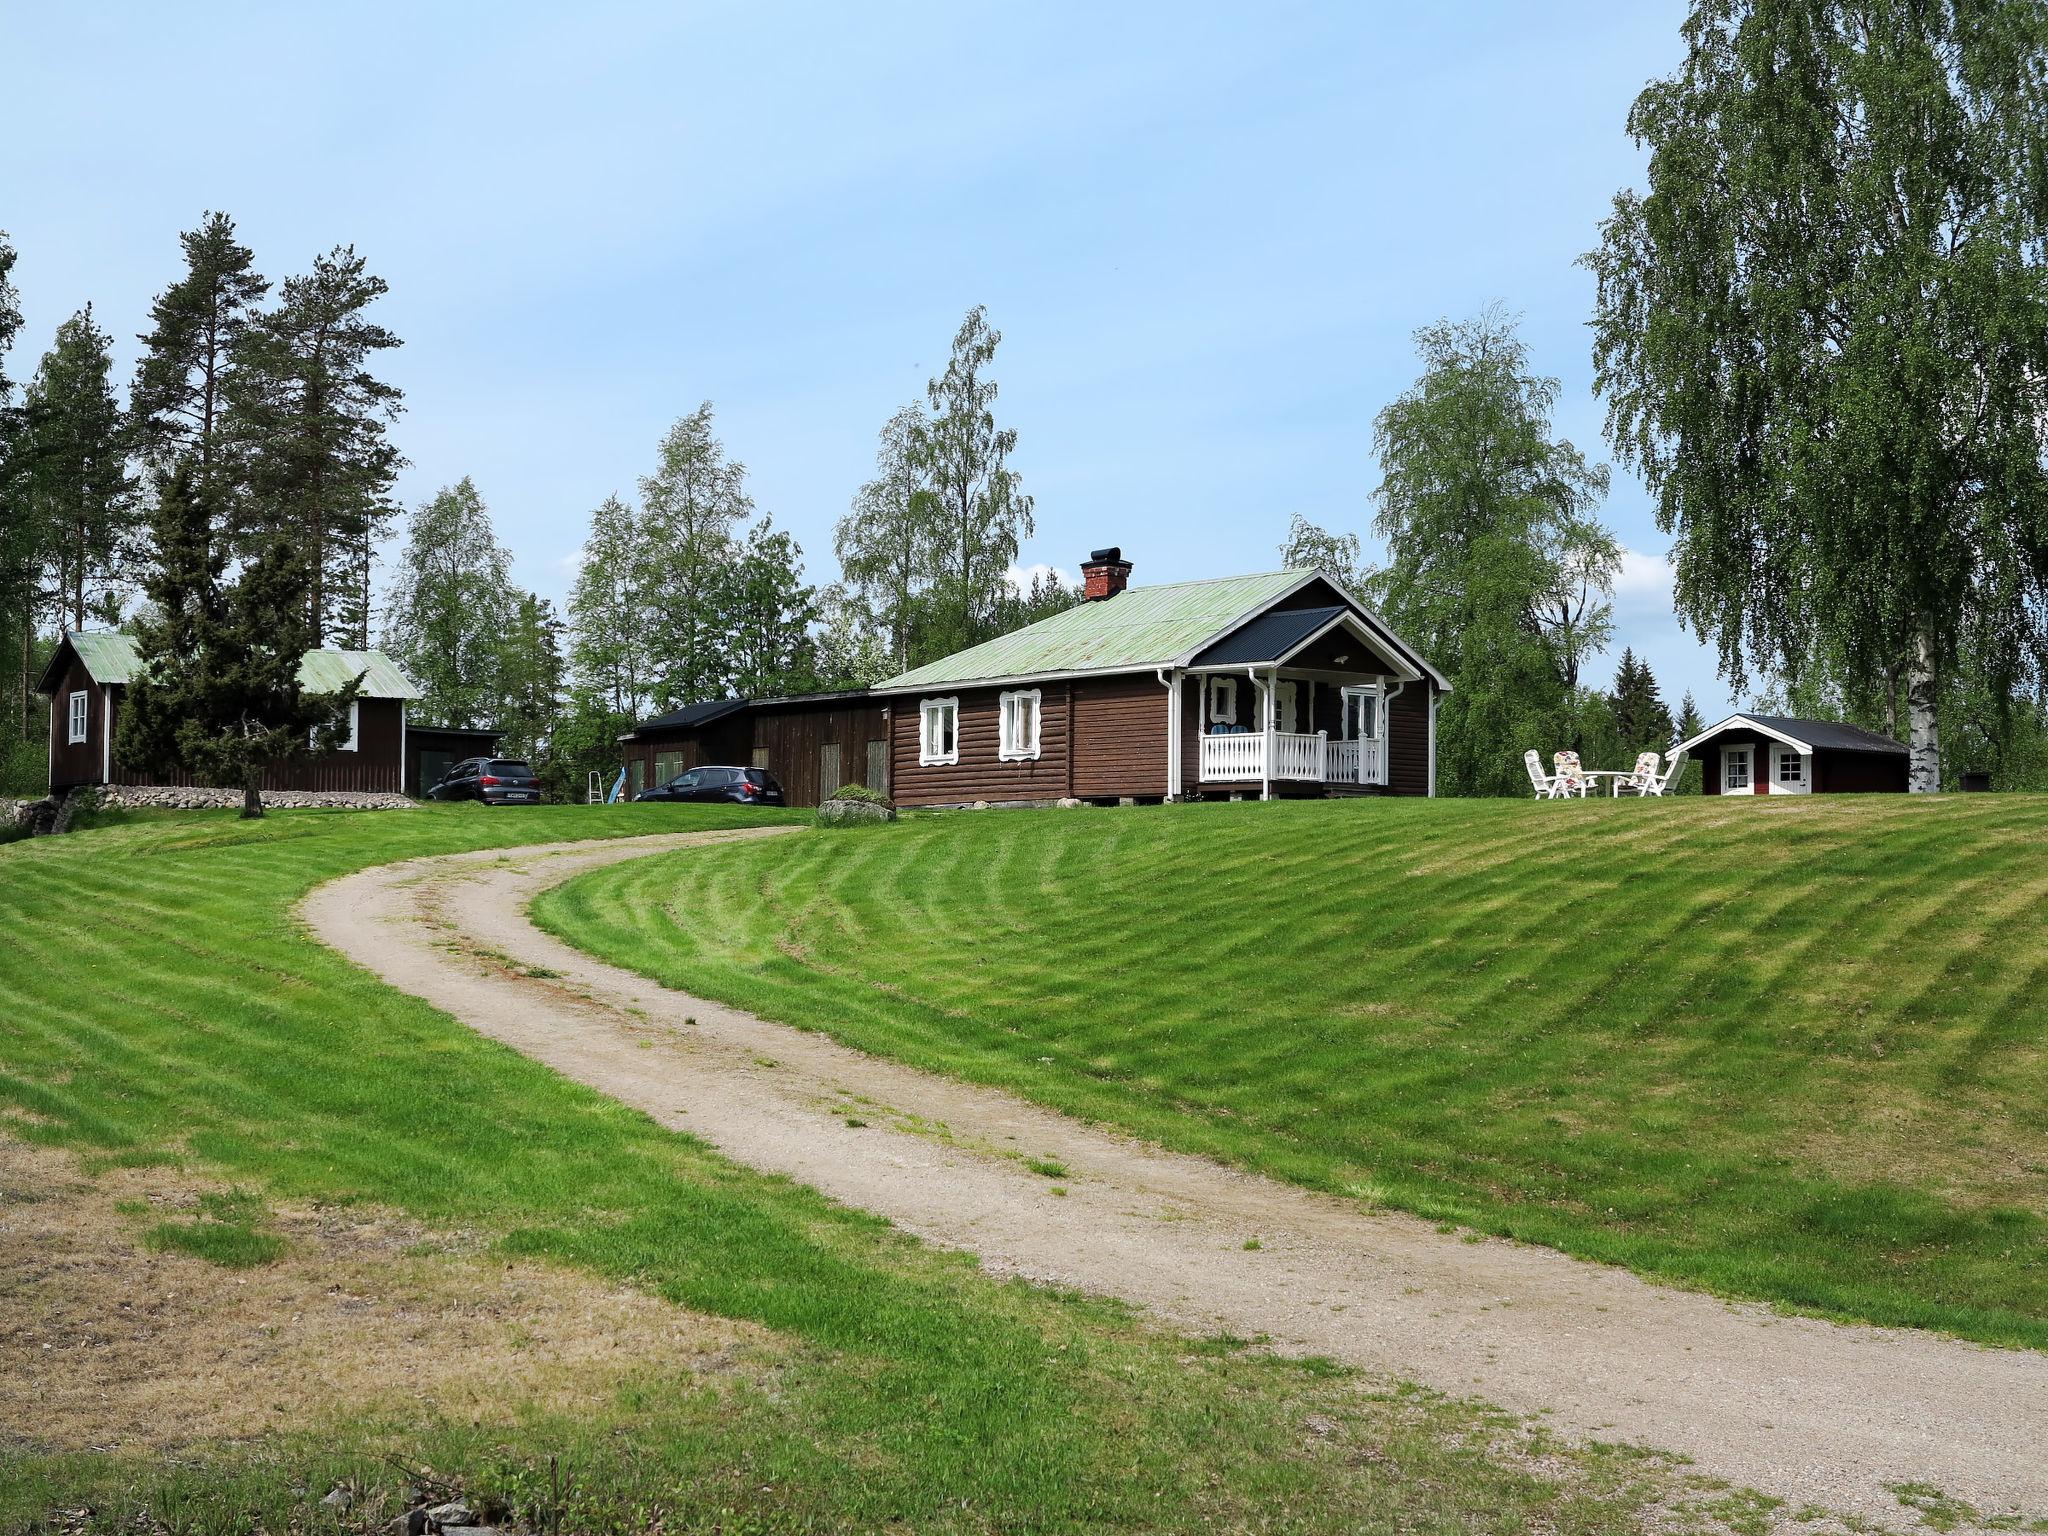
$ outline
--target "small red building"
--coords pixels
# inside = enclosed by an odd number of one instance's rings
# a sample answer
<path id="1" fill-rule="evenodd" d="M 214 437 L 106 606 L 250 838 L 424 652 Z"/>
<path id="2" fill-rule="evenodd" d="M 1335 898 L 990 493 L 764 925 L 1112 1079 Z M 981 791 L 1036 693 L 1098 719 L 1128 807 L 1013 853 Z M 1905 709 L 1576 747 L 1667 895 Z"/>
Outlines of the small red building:
<path id="1" fill-rule="evenodd" d="M 1908 747 L 1892 738 L 1842 723 L 1755 714 L 1733 714 L 1681 744 L 1679 749 L 1703 763 L 1703 793 L 1710 794 L 1906 793 L 1908 786 Z"/>
<path id="2" fill-rule="evenodd" d="M 130 635 L 66 630 L 43 673 L 37 690 L 51 699 L 49 774 L 52 794 L 85 785 L 192 785 L 192 776 L 167 768 L 130 768 L 116 761 L 113 750 L 125 689 L 140 669 L 140 659 Z M 296 759 L 265 771 L 263 790 L 404 792 L 407 737 L 406 705 L 421 694 L 392 660 L 379 651 L 318 650 L 306 653 L 299 670 L 300 684 L 319 693 L 337 690 L 360 675 L 361 691 L 351 710 L 347 740 L 334 752 Z"/>

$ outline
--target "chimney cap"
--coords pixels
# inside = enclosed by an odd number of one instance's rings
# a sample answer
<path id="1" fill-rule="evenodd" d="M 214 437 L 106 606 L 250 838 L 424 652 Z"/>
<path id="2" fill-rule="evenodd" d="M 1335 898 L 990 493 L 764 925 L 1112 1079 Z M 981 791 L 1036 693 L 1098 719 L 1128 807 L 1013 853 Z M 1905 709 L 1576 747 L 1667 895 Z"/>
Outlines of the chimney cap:
<path id="1" fill-rule="evenodd" d="M 1112 546 L 1105 548 L 1097 549 L 1091 552 L 1089 563 L 1093 564 L 1114 563 L 1124 563 L 1120 547 Z"/>

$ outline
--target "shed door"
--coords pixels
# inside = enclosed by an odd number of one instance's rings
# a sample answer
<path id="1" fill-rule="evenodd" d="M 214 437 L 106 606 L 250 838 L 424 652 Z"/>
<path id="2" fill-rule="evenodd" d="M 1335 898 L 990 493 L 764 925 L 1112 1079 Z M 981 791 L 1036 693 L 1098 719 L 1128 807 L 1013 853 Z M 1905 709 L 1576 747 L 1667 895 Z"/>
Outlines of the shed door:
<path id="1" fill-rule="evenodd" d="M 884 739 L 873 739 L 867 742 L 867 775 L 866 784 L 871 788 L 885 794 L 889 793 L 888 776 L 888 741 Z"/>
<path id="2" fill-rule="evenodd" d="M 820 746 L 820 773 L 819 798 L 821 802 L 830 797 L 842 785 L 841 748 L 839 743 L 827 743 Z"/>

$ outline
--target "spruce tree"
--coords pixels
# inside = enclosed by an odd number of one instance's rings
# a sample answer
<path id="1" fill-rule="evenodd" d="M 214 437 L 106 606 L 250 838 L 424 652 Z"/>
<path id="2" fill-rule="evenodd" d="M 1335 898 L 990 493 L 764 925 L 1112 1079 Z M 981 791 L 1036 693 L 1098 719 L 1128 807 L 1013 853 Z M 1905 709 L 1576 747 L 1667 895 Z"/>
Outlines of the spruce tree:
<path id="1" fill-rule="evenodd" d="M 1682 697 L 1679 712 L 1672 729 L 1670 745 L 1674 750 L 1679 743 L 1690 740 L 1704 728 L 1704 722 L 1691 693 L 1687 691 Z M 1703 774 L 1694 772 L 1694 765 L 1688 762 L 1673 786 L 1676 793 L 1699 793 Z"/>
<path id="2" fill-rule="evenodd" d="M 34 542 L 61 620 L 81 629 L 90 621 L 112 622 L 117 618 L 136 533 L 123 417 L 111 385 L 111 338 L 96 325 L 89 305 L 62 324 L 27 391 L 23 422 L 25 536 Z"/>
<path id="3" fill-rule="evenodd" d="M 758 698 L 807 689 L 816 683 L 816 660 L 809 629 L 817 614 L 815 589 L 802 581 L 802 550 L 788 533 L 774 529 L 770 518 L 751 529 L 735 563 L 724 619 L 728 638 L 734 691 L 743 697 Z"/>
<path id="4" fill-rule="evenodd" d="M 40 587 L 40 553 L 27 500 L 26 433 L 5 364 L 23 320 L 12 275 L 17 253 L 5 232 L 0 230 L 0 644 L 13 648 L 7 675 L 18 682 L 18 693 L 7 712 L 8 724 L 0 733 L 1 744 L 18 729 L 23 741 L 30 735 L 35 703 L 31 670 Z"/>
<path id="5" fill-rule="evenodd" d="M 309 621 L 319 639 L 361 648 L 368 644 L 372 550 L 397 513 L 388 493 L 403 460 L 385 433 L 401 407 L 401 391 L 371 373 L 380 353 L 401 345 L 397 337 L 365 314 L 388 287 L 350 247 L 339 247 L 316 260 L 310 274 L 285 280 L 276 306 L 251 322 L 236 348 L 228 392 L 233 440 L 248 461 L 249 500 L 239 520 L 239 546 L 251 554 L 283 537 L 301 548 L 308 573 L 306 596 Z"/>
<path id="6" fill-rule="evenodd" d="M 299 685 L 299 666 L 316 641 L 306 597 L 311 575 L 302 551 L 287 540 L 274 539 L 244 563 L 233 580 L 224 584 L 225 554 L 214 535 L 215 517 L 191 460 L 180 460 L 162 482 L 151 522 L 156 558 L 143 585 L 150 604 L 137 624 L 138 674 L 127 690 L 113 751 L 122 764 L 138 768 L 177 767 L 202 782 L 243 789 L 243 818 L 262 817 L 261 785 L 266 766 L 336 748 L 345 736 L 348 709 L 358 696 L 360 677 L 332 694 L 310 694 Z"/>
<path id="7" fill-rule="evenodd" d="M 1671 734 L 1672 722 L 1670 712 L 1662 700 L 1653 674 L 1647 663 L 1636 657 L 1631 648 L 1625 647 L 1617 667 L 1610 698 L 1614 727 L 1622 745 L 1631 753 L 1665 749 Z"/>
<path id="8" fill-rule="evenodd" d="M 210 503 L 220 512 L 239 490 L 226 430 L 230 374 L 240 342 L 270 285 L 253 268 L 253 251 L 236 241 L 233 222 L 224 214 L 209 211 L 196 229 L 179 236 L 186 260 L 186 274 L 157 297 L 151 308 L 151 329 L 138 338 L 144 346 L 131 391 L 130 414 L 134 448 L 146 466 L 160 474 L 180 458 L 190 456 Z"/>

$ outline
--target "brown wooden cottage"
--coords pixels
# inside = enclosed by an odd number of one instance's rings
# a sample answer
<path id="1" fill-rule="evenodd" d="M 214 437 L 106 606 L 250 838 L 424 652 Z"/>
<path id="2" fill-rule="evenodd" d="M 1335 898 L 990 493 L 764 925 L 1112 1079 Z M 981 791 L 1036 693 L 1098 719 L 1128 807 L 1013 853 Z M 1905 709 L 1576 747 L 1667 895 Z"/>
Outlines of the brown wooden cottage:
<path id="1" fill-rule="evenodd" d="M 66 630 L 43 673 L 37 690 L 51 699 L 49 774 L 53 794 L 82 785 L 191 785 L 191 776 L 166 769 L 126 767 L 113 757 L 124 691 L 140 669 L 140 660 L 131 636 Z M 378 651 L 319 650 L 306 653 L 299 670 L 301 685 L 319 692 L 334 691 L 361 675 L 360 696 L 351 707 L 347 740 L 334 752 L 294 760 L 265 771 L 264 790 L 402 792 L 407 744 L 406 704 L 421 695 L 394 662 Z"/>
<path id="2" fill-rule="evenodd" d="M 1895 739 L 1842 723 L 1756 714 L 1733 714 L 1682 743 L 1678 750 L 1702 761 L 1704 794 L 1754 795 L 1830 793 L 1907 792 L 1909 749 Z"/>
<path id="3" fill-rule="evenodd" d="M 1128 588 L 1131 564 L 1112 548 L 1095 551 L 1084 567 L 1084 600 L 1071 610 L 880 683 L 870 694 L 888 713 L 891 793 L 903 805 L 1312 796 L 1379 793 L 1433 795 L 1436 704 L 1450 684 L 1372 611 L 1326 576 L 1300 571 Z"/>
<path id="4" fill-rule="evenodd" d="M 1131 589 L 1120 550 L 1098 550 L 1084 568 L 1084 601 L 1068 612 L 864 689 L 771 699 L 705 701 L 641 722 L 620 738 L 628 796 L 699 765 L 756 766 L 776 774 L 792 805 L 815 805 L 843 783 L 860 782 L 916 806 L 1096 800 L 1433 793 L 1435 704 L 1449 684 L 1371 611 L 1326 577 L 1299 571 Z"/>

